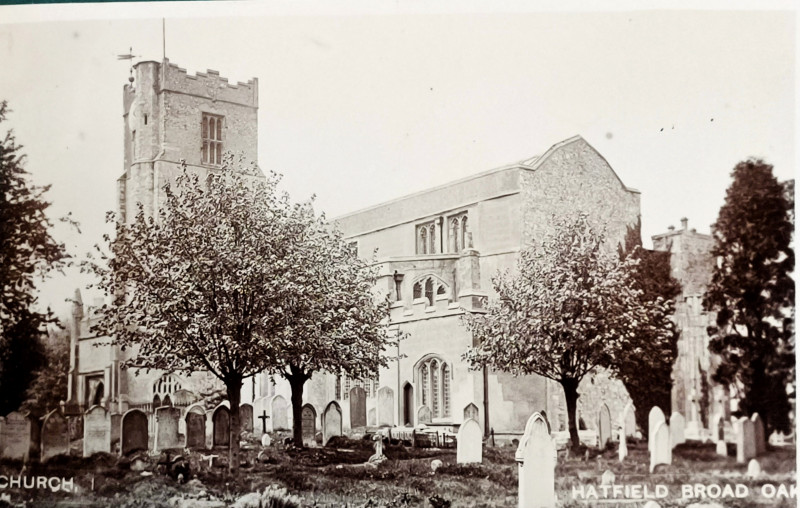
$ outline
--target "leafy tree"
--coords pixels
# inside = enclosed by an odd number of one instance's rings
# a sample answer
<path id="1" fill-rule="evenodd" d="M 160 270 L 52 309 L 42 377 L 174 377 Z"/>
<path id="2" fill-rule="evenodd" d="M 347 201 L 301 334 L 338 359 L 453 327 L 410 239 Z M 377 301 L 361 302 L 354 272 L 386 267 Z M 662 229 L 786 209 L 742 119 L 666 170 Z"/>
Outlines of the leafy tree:
<path id="1" fill-rule="evenodd" d="M 613 367 L 616 377 L 622 381 L 636 408 L 636 424 L 648 435 L 650 407 L 659 406 L 666 415 L 671 414 L 672 373 L 678 349 L 679 331 L 669 319 L 674 313 L 674 301 L 681 291 L 681 285 L 671 274 L 670 253 L 642 249 L 640 223 L 628 230 L 624 246 L 620 246 L 620 259 L 632 259 L 630 274 L 633 287 L 639 291 L 639 299 L 643 305 L 654 305 L 658 302 L 662 303 L 663 313 L 652 313 L 653 321 L 641 322 L 635 332 L 637 340 L 634 349 L 628 351 Z"/>
<path id="2" fill-rule="evenodd" d="M 795 360 L 794 347 L 794 309 L 795 287 L 790 275 L 794 268 L 794 254 L 791 245 L 793 230 L 793 197 L 785 191 L 790 188 L 779 183 L 773 174 L 773 167 L 758 159 L 738 163 L 731 174 L 733 179 L 713 229 L 715 243 L 712 253 L 717 261 L 704 301 L 705 309 L 717 312 L 716 327 L 711 327 L 710 351 L 721 356 L 721 361 L 712 377 L 717 382 L 729 385 L 740 392 L 740 411 L 747 415 L 758 412 L 764 420 L 768 432 L 775 430 L 789 431 L 790 396 L 786 391 L 794 379 Z"/>
<path id="3" fill-rule="evenodd" d="M 70 357 L 69 346 L 69 334 L 65 328 L 61 327 L 51 332 L 48 337 L 41 345 L 41 349 L 44 360 L 42 365 L 34 374 L 35 376 L 27 391 L 27 400 L 22 404 L 22 408 L 37 416 L 43 416 L 52 410 L 60 407 L 60 402 L 66 399 L 68 388 L 68 374 Z"/>
<path id="4" fill-rule="evenodd" d="M 49 311 L 36 311 L 35 282 L 54 269 L 65 267 L 67 256 L 64 245 L 55 241 L 50 232 L 52 225 L 46 214 L 49 204 L 44 197 L 50 186 L 40 187 L 31 184 L 25 168 L 25 159 L 12 131 L 8 131 L 0 141 L 0 239 L 0 392 L 0 414 L 5 414 L 18 408 L 33 377 L 33 371 L 39 367 L 42 357 L 39 341 L 46 323 L 54 321 Z M 0 101 L 0 123 L 6 120 L 9 110 L 6 101 Z"/>
<path id="5" fill-rule="evenodd" d="M 636 342 L 638 330 L 667 310 L 662 302 L 643 302 L 630 280 L 630 261 L 621 262 L 604 247 L 604 236 L 591 225 L 586 215 L 574 217 L 554 220 L 554 233 L 521 252 L 517 265 L 517 274 L 502 273 L 493 278 L 493 286 L 500 299 L 488 302 L 485 314 L 467 315 L 466 323 L 480 344 L 464 355 L 473 368 L 485 365 L 517 375 L 536 374 L 558 381 L 563 388 L 567 405 L 570 437 L 574 449 L 579 446 L 576 412 L 579 382 L 597 366 L 610 367 L 629 357 L 627 353 Z"/>
<path id="6" fill-rule="evenodd" d="M 100 286 L 114 299 L 94 329 L 134 352 L 124 366 L 190 372 L 201 370 L 212 373 L 224 383 L 231 412 L 229 469 L 233 474 L 239 467 L 240 396 L 243 379 L 284 364 L 283 354 L 296 354 L 302 359 L 303 341 L 328 336 L 331 353 L 347 359 L 345 348 L 360 346 L 354 335 L 371 332 L 356 318 L 370 313 L 358 306 L 368 304 L 360 292 L 363 285 L 353 270 L 338 267 L 334 263 L 346 261 L 343 246 L 326 244 L 331 234 L 322 235 L 324 220 L 315 216 L 311 204 L 293 205 L 286 194 L 279 195 L 276 188 L 280 177 L 273 173 L 265 177 L 256 166 L 226 169 L 233 162 L 227 156 L 226 167 L 202 178 L 184 166 L 173 187 L 166 184 L 161 207 L 154 218 L 147 215 L 140 204 L 138 213 L 130 223 L 117 223 L 115 239 L 106 238 L 110 253 L 86 265 L 100 277 Z M 307 369 L 318 361 L 310 358 L 296 366 Z M 337 280 L 346 274 L 354 280 Z"/>

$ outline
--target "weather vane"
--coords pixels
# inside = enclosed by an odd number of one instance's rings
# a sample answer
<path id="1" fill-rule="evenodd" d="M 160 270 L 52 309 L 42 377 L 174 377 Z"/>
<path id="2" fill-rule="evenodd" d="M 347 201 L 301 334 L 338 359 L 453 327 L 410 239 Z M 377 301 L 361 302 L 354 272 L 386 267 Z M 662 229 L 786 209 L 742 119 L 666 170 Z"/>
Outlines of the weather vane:
<path id="1" fill-rule="evenodd" d="M 117 57 L 118 60 L 130 60 L 132 64 L 133 59 L 138 57 L 141 55 L 134 55 L 131 46 L 127 54 L 118 54 Z M 129 83 L 133 83 L 134 79 L 132 74 L 133 70 L 133 65 L 131 64 L 129 71 L 130 74 L 129 79 Z"/>

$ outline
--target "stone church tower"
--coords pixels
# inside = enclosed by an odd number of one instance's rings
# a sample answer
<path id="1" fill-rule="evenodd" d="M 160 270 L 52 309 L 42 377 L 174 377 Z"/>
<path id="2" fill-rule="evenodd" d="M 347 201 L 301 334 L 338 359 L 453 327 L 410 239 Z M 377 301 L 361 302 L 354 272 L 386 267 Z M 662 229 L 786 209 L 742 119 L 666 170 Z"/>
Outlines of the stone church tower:
<path id="1" fill-rule="evenodd" d="M 129 83 L 123 89 L 124 157 L 123 173 L 118 179 L 118 219 L 128 223 L 137 215 L 140 202 L 146 214 L 155 214 L 163 197 L 163 187 L 177 176 L 183 161 L 190 170 L 203 173 L 222 167 L 222 153 L 229 152 L 255 163 L 257 157 L 258 80 L 254 78 L 246 83 L 233 84 L 213 70 L 191 75 L 164 58 L 163 62 L 141 61 L 133 66 Z M 75 294 L 72 314 L 69 389 L 66 412 L 77 414 L 96 404 L 103 405 L 112 413 L 121 413 L 131 408 L 150 410 L 164 403 L 185 405 L 216 388 L 216 380 L 202 373 L 185 376 L 158 371 L 120 370 L 120 363 L 130 354 L 110 345 L 108 337 L 99 337 L 92 333 L 91 326 L 101 302 L 85 307 L 79 293 Z"/>

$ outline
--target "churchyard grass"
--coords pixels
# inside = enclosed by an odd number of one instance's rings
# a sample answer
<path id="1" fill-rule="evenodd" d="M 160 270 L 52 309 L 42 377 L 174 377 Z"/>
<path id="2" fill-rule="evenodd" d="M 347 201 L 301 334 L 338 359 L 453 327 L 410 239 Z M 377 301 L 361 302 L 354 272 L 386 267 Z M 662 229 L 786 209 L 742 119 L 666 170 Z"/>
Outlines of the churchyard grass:
<path id="1" fill-rule="evenodd" d="M 437 496 L 452 506 L 517 507 L 517 470 L 513 446 L 484 448 L 482 464 L 457 465 L 455 449 L 420 449 L 388 444 L 383 451 L 389 459 L 377 467 L 363 465 L 373 452 L 373 442 L 336 437 L 330 447 L 301 450 L 273 446 L 258 460 L 259 445 L 253 439 L 243 449 L 243 464 L 238 481 L 227 475 L 226 453 L 214 451 L 219 456 L 212 467 L 203 458 L 211 451 L 190 451 L 187 455 L 194 480 L 181 485 L 157 467 L 158 456 L 146 458 L 145 473 L 131 470 L 131 463 L 107 454 L 98 454 L 91 458 L 57 456 L 45 465 L 30 465 L 24 474 L 73 477 L 79 491 L 53 493 L 45 490 L 5 489 L 13 501 L 30 500 L 29 506 L 115 506 L 121 508 L 161 506 L 190 506 L 203 500 L 218 500 L 228 506 L 249 492 L 262 492 L 269 486 L 281 487 L 302 499 L 302 505 L 324 507 L 433 507 L 430 497 Z M 797 501 L 766 499 L 754 493 L 765 483 L 789 485 L 795 483 L 795 447 L 774 448 L 758 458 L 766 475 L 758 479 L 746 479 L 747 464 L 736 464 L 735 456 L 723 457 L 716 455 L 714 444 L 687 443 L 674 448 L 672 465 L 658 467 L 654 475 L 650 475 L 647 442 L 629 441 L 629 457 L 621 464 L 617 459 L 616 444 L 612 443 L 602 452 L 592 449 L 566 458 L 563 450 L 559 451 L 555 487 L 559 508 L 597 506 L 601 503 L 573 498 L 574 489 L 598 487 L 604 470 L 614 471 L 617 485 L 646 485 L 651 491 L 659 484 L 667 486 L 671 495 L 660 501 L 661 507 L 684 507 L 699 500 L 681 498 L 683 484 L 744 484 L 752 491 L 748 498 L 720 500 L 723 507 L 778 506 L 795 506 Z M 20 474 L 20 462 L 0 461 L 0 475 Z M 601 506 L 639 506 L 643 503 L 605 503 Z M 444 463 L 435 473 L 431 471 L 431 462 L 437 459 Z"/>

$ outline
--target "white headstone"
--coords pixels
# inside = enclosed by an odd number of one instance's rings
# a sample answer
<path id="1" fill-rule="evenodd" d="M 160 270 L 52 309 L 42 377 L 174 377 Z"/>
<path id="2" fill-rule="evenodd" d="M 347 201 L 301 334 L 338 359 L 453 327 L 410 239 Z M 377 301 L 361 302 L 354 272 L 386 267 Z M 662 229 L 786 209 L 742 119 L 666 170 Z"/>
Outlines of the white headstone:
<path id="1" fill-rule="evenodd" d="M 288 415 L 288 404 L 285 398 L 280 395 L 275 395 L 272 399 L 270 404 L 271 410 L 270 414 L 271 418 L 269 421 L 271 422 L 273 431 L 282 430 L 289 430 Z"/>
<path id="2" fill-rule="evenodd" d="M 623 409 L 620 418 L 619 426 L 626 437 L 630 437 L 635 435 L 636 431 L 635 409 L 632 402 L 628 402 Z"/>
<path id="3" fill-rule="evenodd" d="M 667 421 L 666 420 L 663 411 L 657 406 L 651 407 L 648 417 L 648 449 L 651 453 L 654 439 L 655 430 L 659 423 L 663 423 Z"/>
<path id="4" fill-rule="evenodd" d="M 525 431 L 516 453 L 515 458 L 518 464 L 519 480 L 519 508 L 554 508 L 556 504 L 554 484 L 555 480 L 556 450 L 555 445 L 547 429 L 547 424 L 541 414 L 535 412 L 527 422 Z"/>
<path id="5" fill-rule="evenodd" d="M 89 409 L 84 415 L 83 457 L 88 457 L 95 453 L 102 452 L 111 453 L 111 427 L 109 418 L 106 410 L 103 406 L 96 405 Z"/>
<path id="6" fill-rule="evenodd" d="M 747 475 L 750 478 L 758 478 L 761 474 L 762 470 L 759 462 L 755 459 L 751 459 L 748 464 Z"/>
<path id="7" fill-rule="evenodd" d="M 2 426 L 2 434 L 0 441 L 3 445 L 2 456 L 6 458 L 27 461 L 30 452 L 31 422 L 26 416 L 18 412 L 14 411 L 7 415 Z"/>
<path id="8" fill-rule="evenodd" d="M 599 448 L 603 449 L 611 439 L 611 425 L 610 410 L 606 404 L 602 404 L 598 416 L 598 426 Z"/>
<path id="9" fill-rule="evenodd" d="M 271 439 L 269 434 L 263 434 L 261 439 L 261 443 L 263 447 L 269 447 L 271 444 Z"/>
<path id="10" fill-rule="evenodd" d="M 723 440 L 719 440 L 716 444 L 716 451 L 717 455 L 723 456 L 727 456 L 727 443 Z"/>
<path id="11" fill-rule="evenodd" d="M 766 452 L 766 439 L 763 421 L 758 413 L 755 413 L 750 417 L 753 424 L 755 449 L 756 456 L 760 456 Z"/>
<path id="12" fill-rule="evenodd" d="M 672 446 L 670 442 L 670 428 L 664 421 L 657 425 L 653 434 L 653 441 L 650 453 L 650 473 L 653 473 L 657 465 L 664 464 L 668 465 L 671 464 L 672 452 Z"/>
<path id="13" fill-rule="evenodd" d="M 756 447 L 753 422 L 748 417 L 741 417 L 737 422 L 737 433 L 736 437 L 737 451 L 737 463 L 745 463 L 756 456 Z"/>
<path id="14" fill-rule="evenodd" d="M 330 438 L 342 435 L 342 411 L 338 403 L 333 401 L 328 404 L 322 416 L 322 420 L 323 446 L 327 445 Z"/>
<path id="15" fill-rule="evenodd" d="M 460 427 L 457 436 L 457 463 L 461 464 L 470 463 L 482 463 L 482 458 L 483 435 L 480 426 L 477 421 L 468 418 Z"/>
<path id="16" fill-rule="evenodd" d="M 620 435 L 618 453 L 619 461 L 622 462 L 627 457 L 628 453 L 625 429 L 620 429 Z"/>
<path id="17" fill-rule="evenodd" d="M 164 406 L 155 410 L 155 432 L 154 449 L 157 451 L 173 448 L 180 448 L 184 446 L 184 440 L 180 438 L 178 430 L 181 410 L 174 407 Z"/>
<path id="18" fill-rule="evenodd" d="M 377 391 L 377 425 L 390 427 L 394 425 L 394 392 L 390 387 L 384 386 Z"/>
<path id="19" fill-rule="evenodd" d="M 615 476 L 614 472 L 610 470 L 606 470 L 602 475 L 601 480 L 601 485 L 613 485 L 615 482 Z"/>
<path id="20" fill-rule="evenodd" d="M 673 412 L 670 418 L 669 426 L 672 434 L 671 439 L 673 447 L 685 443 L 685 421 L 684 416 L 677 412 Z"/>
<path id="21" fill-rule="evenodd" d="M 717 442 L 724 439 L 724 433 L 722 424 L 725 416 L 721 413 L 716 413 L 712 418 L 710 426 L 711 438 L 713 442 Z"/>

